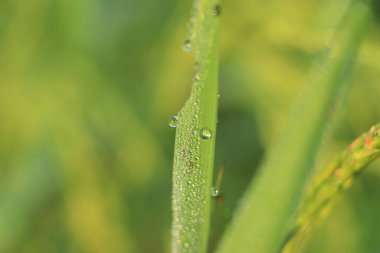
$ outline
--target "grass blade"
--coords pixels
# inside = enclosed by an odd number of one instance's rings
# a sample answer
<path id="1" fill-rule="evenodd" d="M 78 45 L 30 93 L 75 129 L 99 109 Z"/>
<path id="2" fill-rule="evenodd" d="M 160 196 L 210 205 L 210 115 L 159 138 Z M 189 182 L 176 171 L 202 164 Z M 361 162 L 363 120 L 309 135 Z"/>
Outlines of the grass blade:
<path id="1" fill-rule="evenodd" d="M 380 156 L 380 124 L 372 127 L 370 131 L 361 135 L 329 165 L 323 170 L 317 173 L 308 190 L 305 199 L 301 202 L 297 217 L 296 225 L 292 232 L 288 241 L 283 249 L 283 253 L 292 253 L 299 252 L 305 240 L 313 226 L 329 213 L 338 194 L 347 189 L 351 185 L 354 178 L 360 172 L 371 162 Z"/>
<path id="2" fill-rule="evenodd" d="M 347 72 L 347 68 L 356 52 L 364 33 L 366 27 L 369 22 L 369 15 L 368 6 L 362 1 L 354 2 L 349 8 L 336 33 L 336 37 L 339 44 L 339 52 L 335 53 L 336 48 L 328 49 L 324 59 L 320 64 L 312 78 L 312 82 L 297 104 L 289 119 L 287 131 L 271 152 L 256 180 L 249 188 L 230 227 L 225 235 L 217 252 L 221 253 L 242 252 L 274 253 L 279 251 L 284 240 L 297 206 L 297 201 L 301 194 L 305 180 L 311 169 L 320 144 L 323 131 L 327 125 L 330 109 L 333 105 L 339 89 L 342 85 L 344 77 Z"/>
<path id="3" fill-rule="evenodd" d="M 176 128 L 173 180 L 173 195 L 172 252 L 206 252 L 208 239 L 210 214 L 210 204 L 214 158 L 217 111 L 218 78 L 220 6 L 218 0 L 207 0 L 201 1 L 195 0 L 189 33 L 184 45 L 184 51 L 194 51 L 196 72 L 194 75 L 191 94 L 179 114 L 171 119 L 170 125 Z"/>

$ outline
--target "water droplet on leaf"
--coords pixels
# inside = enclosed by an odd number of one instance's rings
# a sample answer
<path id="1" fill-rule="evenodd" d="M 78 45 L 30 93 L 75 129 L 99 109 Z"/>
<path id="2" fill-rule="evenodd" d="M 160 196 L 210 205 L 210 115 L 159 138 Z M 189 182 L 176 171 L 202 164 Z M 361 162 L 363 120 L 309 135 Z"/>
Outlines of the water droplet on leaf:
<path id="1" fill-rule="evenodd" d="M 212 197 L 216 197 L 219 196 L 219 191 L 216 187 L 212 187 L 211 191 L 211 195 Z"/>
<path id="2" fill-rule="evenodd" d="M 214 8 L 213 13 L 214 11 L 214 16 L 220 16 L 221 12 L 221 6 L 219 5 L 215 5 Z"/>
<path id="3" fill-rule="evenodd" d="M 192 50 L 192 45 L 190 39 L 186 39 L 183 44 L 183 48 L 184 52 L 191 52 Z"/>
<path id="4" fill-rule="evenodd" d="M 207 140 L 211 138 L 212 136 L 212 131 L 208 128 L 202 128 L 200 132 L 200 136 L 203 140 Z"/>
<path id="5" fill-rule="evenodd" d="M 201 78 L 199 72 L 196 72 L 193 77 L 193 81 L 198 82 L 202 79 Z"/>
<path id="6" fill-rule="evenodd" d="M 176 128 L 178 124 L 179 119 L 178 116 L 172 116 L 171 118 L 170 116 L 169 122 L 169 126 L 173 128 Z"/>

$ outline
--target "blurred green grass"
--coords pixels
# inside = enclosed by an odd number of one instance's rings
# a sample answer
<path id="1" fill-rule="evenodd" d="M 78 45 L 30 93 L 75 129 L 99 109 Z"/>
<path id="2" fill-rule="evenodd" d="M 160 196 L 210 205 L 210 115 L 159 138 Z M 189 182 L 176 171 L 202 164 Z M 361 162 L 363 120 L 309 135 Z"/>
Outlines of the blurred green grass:
<path id="1" fill-rule="evenodd" d="M 193 59 L 181 50 L 192 2 L 156 1 L 14 0 L 1 0 L 0 8 L 0 253 L 66 252 L 75 253 L 120 252 L 168 252 L 171 220 L 171 180 L 174 133 L 167 125 L 168 118 L 178 112 L 190 91 Z M 214 227 L 220 229 L 227 222 L 261 159 L 281 128 L 291 104 L 305 81 L 319 52 L 323 50 L 326 39 L 346 4 L 344 0 L 316 1 L 276 0 L 264 1 L 255 0 L 247 2 L 225 1 L 222 12 L 222 35 L 219 120 L 216 153 L 216 167 L 226 161 L 225 175 L 222 187 L 224 213 Z M 307 252 L 375 252 L 380 251 L 378 206 L 375 199 L 380 193 L 380 165 L 377 161 L 358 178 L 355 187 L 342 197 L 336 210 L 320 228 L 310 243 Z M 380 120 L 380 25 L 375 19 L 360 51 L 354 71 L 346 80 L 354 84 L 347 92 L 348 98 L 335 116 L 333 136 L 325 145 L 317 164 L 324 165 L 355 137 Z"/>

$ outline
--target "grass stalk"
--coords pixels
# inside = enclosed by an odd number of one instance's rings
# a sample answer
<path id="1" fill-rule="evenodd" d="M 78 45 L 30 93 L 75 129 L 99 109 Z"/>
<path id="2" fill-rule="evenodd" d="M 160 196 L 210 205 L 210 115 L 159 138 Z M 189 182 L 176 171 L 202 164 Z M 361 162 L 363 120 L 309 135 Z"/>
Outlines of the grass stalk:
<path id="1" fill-rule="evenodd" d="M 173 210 L 172 235 L 172 252 L 196 252 L 202 253 L 207 251 L 209 232 L 212 179 L 213 170 L 217 114 L 218 76 L 219 48 L 220 0 L 195 0 L 188 34 L 184 44 L 184 50 L 195 54 L 195 72 L 193 77 L 192 90 L 189 98 L 177 116 L 172 117 L 170 125 L 176 128 L 176 133 L 174 157 L 173 186 L 172 206 Z"/>

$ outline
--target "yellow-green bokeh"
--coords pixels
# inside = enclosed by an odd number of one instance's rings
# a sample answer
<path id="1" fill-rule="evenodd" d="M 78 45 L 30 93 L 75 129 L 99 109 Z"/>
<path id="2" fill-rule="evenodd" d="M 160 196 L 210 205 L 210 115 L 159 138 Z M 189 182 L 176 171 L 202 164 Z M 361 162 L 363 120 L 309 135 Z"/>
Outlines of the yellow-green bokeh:
<path id="1" fill-rule="evenodd" d="M 71 0 L 0 0 L 0 253 L 83 253 L 168 252 L 171 220 L 171 179 L 174 132 L 168 125 L 168 119 L 180 109 L 189 93 L 193 69 L 193 57 L 181 50 L 190 13 L 191 1 Z M 216 167 L 226 161 L 222 190 L 224 198 L 224 212 L 216 221 L 224 224 L 230 219 L 241 195 L 266 151 L 276 139 L 290 108 L 300 89 L 307 81 L 315 60 L 325 47 L 331 45 L 331 35 L 348 2 L 344 0 L 322 0 L 299 1 L 295 0 L 239 1 L 225 0 L 222 9 L 222 19 L 219 122 L 217 132 Z M 377 161 L 359 178 L 353 189 L 342 197 L 335 212 L 317 231 L 305 252 L 379 252 L 380 244 L 376 237 L 380 233 L 379 206 L 375 199 L 380 192 L 380 166 Z M 331 138 L 326 142 L 317 164 L 323 166 L 356 136 L 380 120 L 380 24 L 375 16 L 353 68 L 346 77 L 350 85 L 346 92 L 346 98 L 333 119 Z"/>

